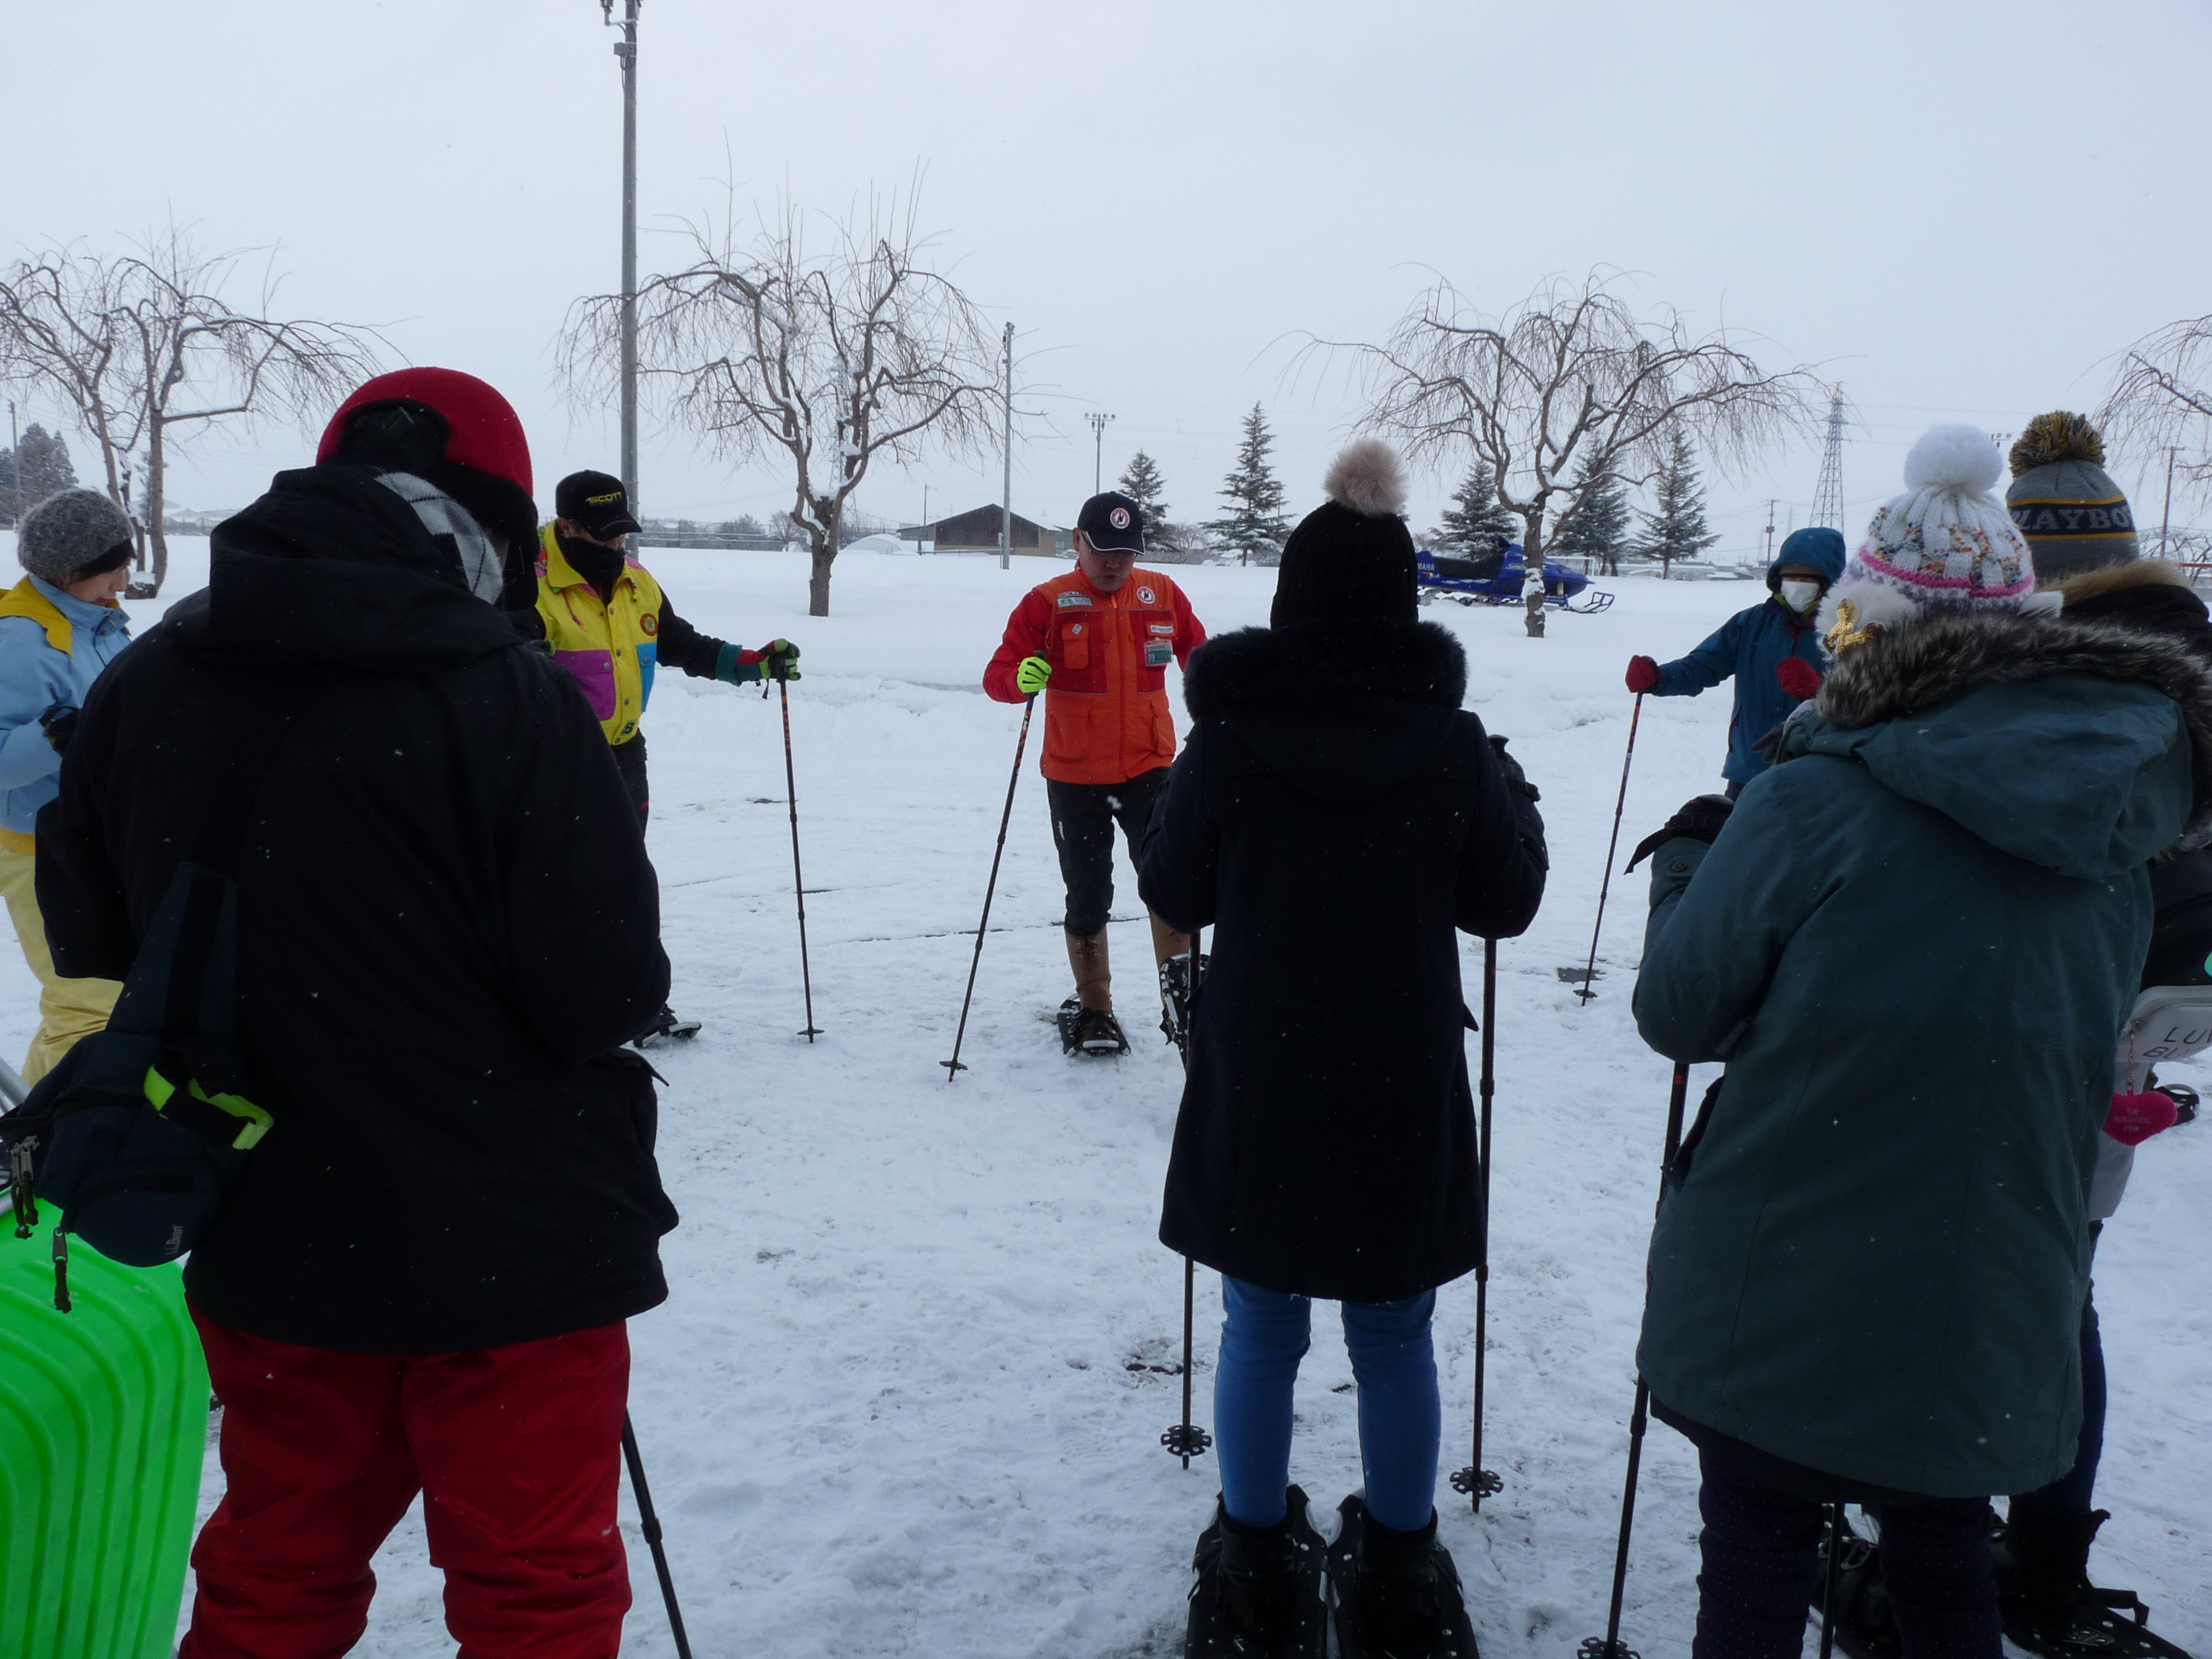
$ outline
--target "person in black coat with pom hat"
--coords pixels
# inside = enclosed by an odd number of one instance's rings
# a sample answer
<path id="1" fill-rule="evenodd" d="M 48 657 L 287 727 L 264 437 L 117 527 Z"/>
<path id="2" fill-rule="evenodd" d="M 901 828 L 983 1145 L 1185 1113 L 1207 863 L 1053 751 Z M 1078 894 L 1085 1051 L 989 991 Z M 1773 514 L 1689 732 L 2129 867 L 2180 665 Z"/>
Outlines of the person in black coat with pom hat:
<path id="1" fill-rule="evenodd" d="M 1540 902 L 1547 862 L 1534 791 L 1462 701 L 1467 663 L 1456 637 L 1418 619 L 1414 545 L 1401 517 L 1404 487 L 1392 452 L 1369 440 L 1340 455 L 1324 483 L 1328 499 L 1298 526 L 1285 546 L 1270 627 L 1219 636 L 1193 656 L 1183 688 L 1194 726 L 1141 849 L 1140 893 L 1176 928 L 1214 927 L 1166 1186 L 1161 1241 L 1223 1273 L 1225 1317 L 1214 1399 L 1224 1495 L 1200 1550 L 1190 1650 L 1297 1651 L 1299 1564 L 1311 1553 L 1302 1492 L 1287 1486 L 1293 1379 L 1307 1344 L 1310 1297 L 1340 1300 L 1358 1391 L 1366 1497 L 1346 1498 L 1340 1634 L 1346 1651 L 1447 1652 L 1468 1627 L 1449 1555 L 1436 1542 L 1433 1501 L 1441 1420 L 1429 1326 L 1436 1287 L 1473 1269 L 1483 1246 L 1457 933 L 1504 938 L 1524 931 Z"/>

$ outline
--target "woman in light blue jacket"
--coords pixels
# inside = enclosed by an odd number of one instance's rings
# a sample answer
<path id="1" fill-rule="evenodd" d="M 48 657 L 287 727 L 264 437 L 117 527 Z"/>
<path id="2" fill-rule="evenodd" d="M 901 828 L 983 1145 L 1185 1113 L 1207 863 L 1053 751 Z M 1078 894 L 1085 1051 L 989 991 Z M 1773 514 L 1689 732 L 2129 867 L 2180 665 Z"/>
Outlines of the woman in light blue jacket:
<path id="1" fill-rule="evenodd" d="M 128 623 L 118 601 L 130 575 L 133 531 L 126 514 L 103 493 L 72 489 L 48 496 L 22 518 L 16 551 L 26 577 L 0 598 L 0 887 L 28 964 L 41 983 L 40 1024 L 21 1069 L 26 1081 L 36 1082 L 82 1037 L 104 1028 L 120 988 L 116 981 L 63 978 L 55 971 L 35 894 L 35 822 L 39 809 L 58 794 L 59 768 L 77 713 L 95 679 L 129 642 Z"/>

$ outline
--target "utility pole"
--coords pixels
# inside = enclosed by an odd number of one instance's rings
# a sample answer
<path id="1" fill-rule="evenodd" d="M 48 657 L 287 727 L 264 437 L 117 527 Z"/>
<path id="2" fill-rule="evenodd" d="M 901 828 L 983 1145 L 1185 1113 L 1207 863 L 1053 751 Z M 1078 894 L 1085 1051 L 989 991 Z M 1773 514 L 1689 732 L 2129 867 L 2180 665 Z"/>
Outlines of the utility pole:
<path id="1" fill-rule="evenodd" d="M 1011 450 L 1012 350 L 1014 336 L 1014 326 L 1010 320 L 1004 327 L 1003 360 L 1005 380 L 1003 441 L 1004 466 L 1001 543 L 1001 569 L 1010 569 L 1011 538 Z"/>
<path id="2" fill-rule="evenodd" d="M 14 478 L 12 501 L 9 520 L 11 526 L 19 523 L 24 507 L 23 500 L 21 441 L 16 424 L 16 405 L 15 400 L 9 400 L 9 406 Z"/>
<path id="3" fill-rule="evenodd" d="M 2166 539 L 2174 526 L 2174 458 L 2179 451 L 2174 445 L 2166 445 L 2166 510 L 2159 514 L 2159 557 L 2168 557 L 2165 550 L 2173 544 Z M 22 460 L 15 460 L 15 476 L 22 478 Z M 9 416 L 13 416 L 16 404 L 9 404 Z"/>
<path id="4" fill-rule="evenodd" d="M 620 63 L 623 97 L 623 133 L 620 359 L 620 469 L 632 517 L 639 515 L 636 315 L 636 85 L 637 25 L 641 0 L 624 0 L 625 16 L 618 25 L 612 15 L 614 0 L 600 0 L 604 25 L 621 27 L 624 38 L 612 47 Z"/>
<path id="5" fill-rule="evenodd" d="M 1085 416 L 1094 430 L 1095 443 L 1094 453 L 1094 495 L 1103 490 L 1103 434 L 1106 425 L 1115 418 L 1114 414 L 1093 412 Z"/>
<path id="6" fill-rule="evenodd" d="M 1766 562 L 1771 565 L 1774 556 L 1774 536 L 1775 526 L 1773 512 L 1778 498 L 1770 498 L 1765 532 Z"/>

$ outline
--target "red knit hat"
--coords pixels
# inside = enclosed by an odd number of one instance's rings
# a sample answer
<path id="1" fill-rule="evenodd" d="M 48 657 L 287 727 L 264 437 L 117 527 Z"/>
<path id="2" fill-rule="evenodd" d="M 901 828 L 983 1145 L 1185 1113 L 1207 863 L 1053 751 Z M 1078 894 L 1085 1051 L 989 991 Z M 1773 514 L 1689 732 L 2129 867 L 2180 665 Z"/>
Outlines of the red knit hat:
<path id="1" fill-rule="evenodd" d="M 376 404 L 403 402 L 416 404 L 433 410 L 447 422 L 448 433 L 443 459 L 514 484 L 526 495 L 533 494 L 532 471 L 526 434 L 514 409 L 492 386 L 471 375 L 448 368 L 410 368 L 376 376 L 359 387 L 337 409 L 320 439 L 316 456 L 317 465 L 327 464 L 337 454 L 346 422 L 356 410 Z"/>

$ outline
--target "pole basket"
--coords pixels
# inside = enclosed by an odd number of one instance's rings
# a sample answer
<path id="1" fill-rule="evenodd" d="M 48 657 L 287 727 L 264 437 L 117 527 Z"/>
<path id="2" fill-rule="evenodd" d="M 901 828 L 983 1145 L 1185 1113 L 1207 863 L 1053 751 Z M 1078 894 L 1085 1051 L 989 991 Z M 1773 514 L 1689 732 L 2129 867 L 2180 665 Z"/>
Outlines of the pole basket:
<path id="1" fill-rule="evenodd" d="M 1577 1650 L 1577 1659 L 1640 1659 L 1640 1655 L 1620 1641 L 1616 1640 L 1609 1642 L 1601 1637 L 1584 1639 Z"/>
<path id="2" fill-rule="evenodd" d="M 1504 1486 L 1502 1477 L 1496 1472 L 1486 1469 L 1478 1470 L 1470 1466 L 1455 1470 L 1449 1479 L 1452 1489 L 1462 1495 L 1475 1498 L 1492 1497 L 1502 1492 Z"/>
<path id="3" fill-rule="evenodd" d="M 1207 1430 L 1198 1425 L 1178 1423 L 1162 1433 L 1159 1443 L 1173 1455 L 1180 1456 L 1187 1468 L 1191 1458 L 1203 1455 L 1212 1444 L 1212 1437 Z"/>

